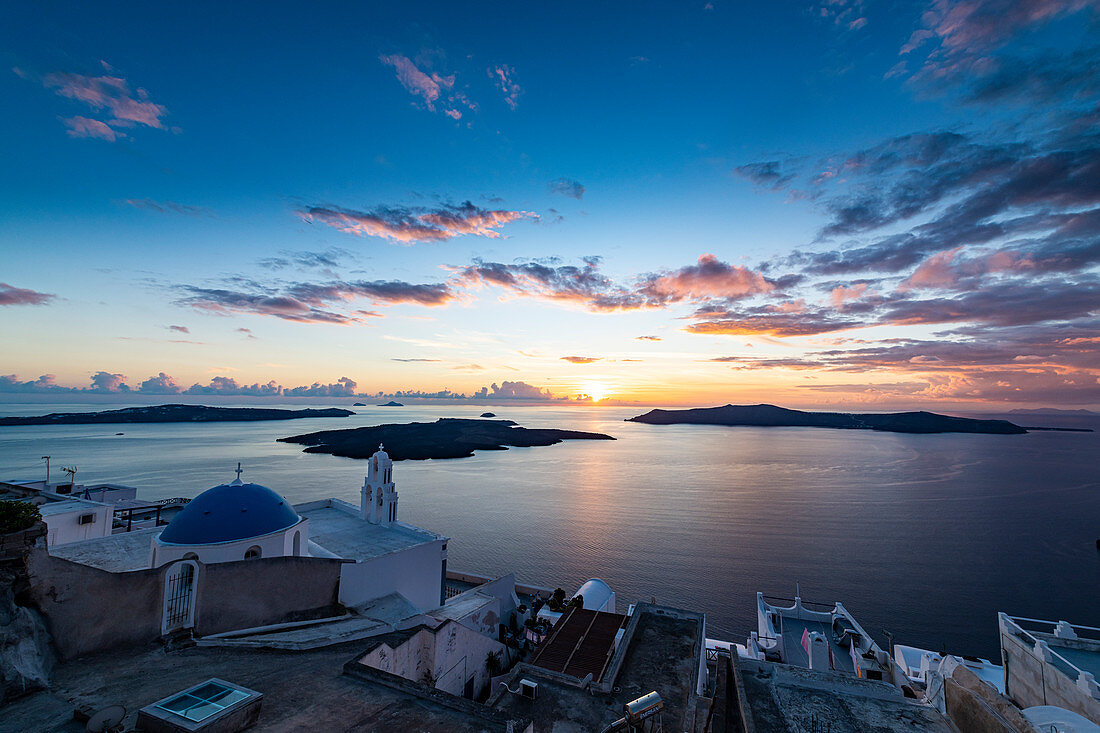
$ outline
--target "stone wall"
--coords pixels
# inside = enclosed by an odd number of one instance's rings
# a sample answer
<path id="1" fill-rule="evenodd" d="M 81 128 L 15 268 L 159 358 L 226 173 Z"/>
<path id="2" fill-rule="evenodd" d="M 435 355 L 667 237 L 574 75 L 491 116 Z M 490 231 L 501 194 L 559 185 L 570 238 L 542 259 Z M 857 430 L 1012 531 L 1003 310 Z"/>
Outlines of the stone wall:
<path id="1" fill-rule="evenodd" d="M 195 635 L 200 636 L 240 629 L 332 615 L 337 612 L 340 573 L 344 560 L 307 557 L 276 557 L 265 559 L 200 565 L 195 622 Z"/>
<path id="2" fill-rule="evenodd" d="M 1003 696 L 960 664 L 944 682 L 944 700 L 947 715 L 961 733 L 1032 733 L 1032 728 L 1017 709 Z"/>
<path id="3" fill-rule="evenodd" d="M 28 558 L 28 567 L 31 597 L 45 618 L 59 655 L 63 660 L 123 645 L 152 641 L 159 637 L 161 628 L 163 569 L 152 569 L 122 573 L 112 573 L 51 556 L 43 549 L 35 549 Z"/>
<path id="4" fill-rule="evenodd" d="M 113 573 L 52 556 L 38 548 L 28 557 L 29 596 L 43 615 L 60 657 L 67 659 L 120 646 L 154 641 L 161 636 L 164 602 L 164 575 L 172 566 L 128 572 Z M 340 570 L 343 561 L 325 558 L 283 557 L 199 566 L 195 604 L 195 634 L 201 636 L 220 632 L 329 615 L 336 612 Z"/>

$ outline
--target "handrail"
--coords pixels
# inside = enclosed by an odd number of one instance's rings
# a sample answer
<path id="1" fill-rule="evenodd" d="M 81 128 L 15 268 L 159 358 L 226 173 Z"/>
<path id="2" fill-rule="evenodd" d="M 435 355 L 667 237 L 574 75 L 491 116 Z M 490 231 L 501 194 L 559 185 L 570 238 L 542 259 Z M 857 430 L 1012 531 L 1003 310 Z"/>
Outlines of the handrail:
<path id="1" fill-rule="evenodd" d="M 1057 652 L 1047 641 L 1036 638 L 1032 633 L 1015 622 L 1018 620 L 1023 620 L 1048 624 L 1052 623 L 1047 621 L 1035 619 L 1028 619 L 1021 617 L 1012 617 L 1004 614 L 1005 618 L 1012 622 L 1013 626 L 1023 635 L 1031 641 L 1033 647 L 1041 642 L 1043 643 L 1045 651 L 1060 661 L 1077 674 L 1072 677 L 1076 683 L 1083 673 L 1087 672 Z M 1065 670 L 1059 669 L 1058 665 L 1052 665 L 1061 672 L 1065 675 Z M 1052 622 L 1056 627 L 1058 622 Z M 1082 628 L 1095 628 L 1093 627 L 1079 627 Z M 1067 673 L 1066 677 L 1071 677 Z"/>

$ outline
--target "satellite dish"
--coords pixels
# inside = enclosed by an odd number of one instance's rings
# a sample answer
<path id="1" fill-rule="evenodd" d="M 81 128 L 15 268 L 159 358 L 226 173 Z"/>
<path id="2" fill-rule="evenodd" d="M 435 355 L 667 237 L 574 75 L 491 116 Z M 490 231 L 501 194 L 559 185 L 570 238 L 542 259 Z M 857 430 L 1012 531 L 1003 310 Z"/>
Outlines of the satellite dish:
<path id="1" fill-rule="evenodd" d="M 115 730 L 120 724 L 124 718 L 127 712 L 125 707 L 118 705 L 114 705 L 105 708 L 93 714 L 89 719 L 86 725 L 86 730 L 90 733 L 108 733 Z"/>

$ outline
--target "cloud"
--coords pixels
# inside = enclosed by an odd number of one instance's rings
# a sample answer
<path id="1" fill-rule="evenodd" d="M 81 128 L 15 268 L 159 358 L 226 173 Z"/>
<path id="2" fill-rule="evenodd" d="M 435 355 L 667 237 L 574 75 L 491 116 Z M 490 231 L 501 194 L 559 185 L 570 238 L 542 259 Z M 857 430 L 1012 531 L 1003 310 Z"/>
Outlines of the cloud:
<path id="1" fill-rule="evenodd" d="M 197 309 L 224 315 L 235 313 L 248 313 L 275 317 L 285 320 L 302 323 L 350 324 L 358 321 L 357 318 L 313 307 L 295 298 L 283 295 L 265 295 L 213 288 L 206 288 L 184 285 L 178 288 L 189 294 L 177 302 Z"/>
<path id="2" fill-rule="evenodd" d="M 74 138 L 96 138 L 113 142 L 117 139 L 127 137 L 124 133 L 114 130 L 105 123 L 98 120 L 80 116 L 62 119 L 63 124 L 67 127 L 67 135 Z"/>
<path id="3" fill-rule="evenodd" d="M 550 390 L 538 387 L 522 381 L 502 381 L 500 385 L 493 383 L 488 387 L 483 387 L 473 394 L 473 399 L 495 399 L 518 400 L 541 401 L 557 399 Z"/>
<path id="4" fill-rule="evenodd" d="M 240 333 L 249 339 L 258 339 L 249 328 L 238 328 L 234 330 L 238 333 Z"/>
<path id="5" fill-rule="evenodd" d="M 445 204 L 433 209 L 414 207 L 378 207 L 367 212 L 335 207 L 313 206 L 297 211 L 298 215 L 307 222 L 319 222 L 343 232 L 360 236 L 374 236 L 405 244 L 442 241 L 464 235 L 481 236 L 494 239 L 503 236 L 498 230 L 505 225 L 525 218 L 538 219 L 537 213 L 508 210 L 485 210 L 467 201 L 461 204 Z"/>
<path id="6" fill-rule="evenodd" d="M 601 357 L 573 356 L 564 356 L 560 359 L 575 364 L 589 364 L 601 360 Z"/>
<path id="7" fill-rule="evenodd" d="M 395 54 L 379 56 L 379 61 L 394 68 L 398 79 L 407 91 L 422 98 L 428 108 L 434 110 L 434 104 L 439 98 L 442 90 L 452 88 L 454 84 L 454 75 L 444 77 L 433 73 L 429 75 L 418 69 L 412 61 L 404 56 Z"/>
<path id="8" fill-rule="evenodd" d="M 537 260 L 508 264 L 475 259 L 472 265 L 455 268 L 455 284 L 465 288 L 498 287 L 516 295 L 562 302 L 573 302 L 595 311 L 629 310 L 647 306 L 644 298 L 613 281 L 599 272 L 599 258 L 583 259 L 583 266 L 546 264 Z"/>
<path id="9" fill-rule="evenodd" d="M 734 168 L 734 173 L 743 177 L 762 187 L 772 189 L 779 189 L 785 186 L 794 179 L 794 174 L 780 172 L 783 164 L 778 161 L 767 161 L 742 165 Z"/>
<path id="10" fill-rule="evenodd" d="M 346 250 L 335 247 L 331 247 L 321 252 L 299 251 L 281 251 L 278 257 L 272 257 L 263 259 L 258 262 L 259 266 L 274 270 L 286 269 L 292 266 L 307 269 L 320 269 L 327 272 L 333 272 L 345 262 L 353 257 L 351 253 Z"/>
<path id="11" fill-rule="evenodd" d="M 166 129 L 163 119 L 167 114 L 167 108 L 150 100 L 148 93 L 143 88 L 131 89 L 128 81 L 121 77 L 107 75 L 94 76 L 65 72 L 57 72 L 37 76 L 17 67 L 14 72 L 22 78 L 39 81 L 43 86 L 54 91 L 58 96 L 84 104 L 93 111 L 105 115 L 107 119 L 95 119 L 83 116 L 75 116 L 62 120 L 68 128 L 68 134 L 73 137 L 90 137 L 113 141 L 127 136 L 120 130 L 141 126 L 157 129 Z"/>
<path id="12" fill-rule="evenodd" d="M 307 387 L 284 388 L 282 396 L 295 397 L 351 397 L 357 395 L 357 382 L 347 377 L 340 377 L 335 383 L 324 384 L 316 382 Z"/>
<path id="13" fill-rule="evenodd" d="M 125 382 L 126 377 L 124 375 L 111 373 L 104 371 L 99 371 L 92 375 L 91 380 L 91 387 L 89 391 L 96 392 L 108 392 L 112 393 L 121 392 L 131 392 L 130 388 Z"/>
<path id="14" fill-rule="evenodd" d="M 443 75 L 432 71 L 428 68 L 433 57 L 441 57 L 441 53 L 425 52 L 418 58 L 423 58 L 419 66 L 407 57 L 399 54 L 382 55 L 378 58 L 383 64 L 393 68 L 399 81 L 408 92 L 421 100 L 426 108 L 432 111 L 439 111 L 457 121 L 463 116 L 458 107 L 463 107 L 469 110 L 477 110 L 477 105 L 470 101 L 465 93 L 455 88 L 456 74 Z"/>
<path id="15" fill-rule="evenodd" d="M 635 337 L 635 340 L 649 341 L 654 342 L 662 341 L 661 337 L 650 335 L 645 335 L 643 336 L 639 336 Z"/>
<path id="16" fill-rule="evenodd" d="M 519 84 L 514 81 L 515 69 L 506 65 L 501 65 L 488 68 L 488 75 L 494 82 L 496 86 L 504 95 L 504 101 L 513 111 L 517 108 L 519 96 L 523 91 Z"/>
<path id="17" fill-rule="evenodd" d="M 189 328 L 179 325 L 170 325 L 166 327 L 169 331 L 185 334 L 190 334 Z"/>
<path id="18" fill-rule="evenodd" d="M 21 305 L 45 305 L 56 299 L 56 295 L 39 292 L 34 290 L 15 287 L 6 283 L 0 282 L 0 306 Z"/>
<path id="19" fill-rule="evenodd" d="M 579 201 L 582 200 L 586 190 L 585 186 L 575 180 L 564 178 L 552 180 L 548 185 L 550 192 L 556 194 L 573 198 Z"/>
<path id="20" fill-rule="evenodd" d="M 217 376 L 212 378 L 208 385 L 195 384 L 185 390 L 182 394 L 212 396 L 218 395 L 225 396 L 281 396 L 285 390 L 273 380 L 265 384 L 255 383 L 251 385 L 239 384 L 235 379 L 230 377 Z"/>
<path id="21" fill-rule="evenodd" d="M 176 383 L 174 379 L 161 371 L 157 376 L 151 377 L 143 381 L 139 386 L 137 391 L 143 394 L 160 394 L 164 395 L 177 394 L 183 391 L 181 386 Z"/>
<path id="22" fill-rule="evenodd" d="M 440 362 L 440 359 L 420 358 L 391 358 L 391 361 L 398 362 L 408 363 L 429 362 Z"/>
<path id="23" fill-rule="evenodd" d="M 0 393 L 27 393 L 50 392 L 72 392 L 72 388 L 64 387 L 56 384 L 56 377 L 52 374 L 46 374 L 41 376 L 36 380 L 21 382 L 16 374 L 0 375 Z"/>
<path id="24" fill-rule="evenodd" d="M 244 281 L 237 282 L 239 288 L 210 288 L 180 284 L 174 288 L 185 295 L 176 304 L 222 315 L 237 313 L 263 315 L 300 323 L 348 325 L 362 322 L 364 318 L 382 317 L 378 312 L 354 308 L 350 314 L 336 309 L 350 302 L 363 299 L 382 305 L 411 304 L 425 306 L 437 306 L 446 304 L 459 297 L 448 284 L 417 284 L 400 281 L 334 281 L 324 282 L 291 282 L 274 286 Z"/>
<path id="25" fill-rule="evenodd" d="M 675 270 L 644 274 L 628 285 L 616 283 L 599 271 L 600 259 L 596 257 L 584 259 L 583 266 L 546 264 L 537 260 L 510 264 L 475 260 L 473 265 L 456 268 L 456 285 L 468 288 L 487 286 L 499 287 L 517 295 L 578 304 L 597 312 L 658 308 L 684 301 L 698 302 L 714 297 L 734 300 L 758 294 L 771 293 L 777 286 L 759 273 L 740 266 L 732 266 L 704 253 L 696 263 Z"/>
<path id="26" fill-rule="evenodd" d="M 684 300 L 699 300 L 711 297 L 734 299 L 771 292 L 776 287 L 760 273 L 738 265 L 730 265 L 719 260 L 713 254 L 702 254 L 695 265 L 686 266 L 674 271 L 646 276 L 639 291 L 650 301 L 656 303 L 678 302 Z"/>
<path id="27" fill-rule="evenodd" d="M 145 198 L 143 199 L 125 199 L 122 203 L 138 209 L 160 213 L 172 213 L 190 216 L 211 215 L 210 210 L 204 207 L 188 205 L 172 201 L 158 201 Z"/>

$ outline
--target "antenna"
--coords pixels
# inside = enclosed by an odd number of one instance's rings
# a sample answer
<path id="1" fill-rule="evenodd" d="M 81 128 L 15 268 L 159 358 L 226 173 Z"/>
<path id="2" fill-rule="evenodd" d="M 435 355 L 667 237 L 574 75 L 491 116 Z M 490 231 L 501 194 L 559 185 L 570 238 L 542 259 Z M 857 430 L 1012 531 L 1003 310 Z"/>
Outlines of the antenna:
<path id="1" fill-rule="evenodd" d="M 69 482 L 75 484 L 75 476 L 78 470 L 76 466 L 70 467 L 63 467 L 62 469 L 64 473 L 68 475 L 69 479 Z"/>
<path id="2" fill-rule="evenodd" d="M 46 465 L 46 480 L 45 480 L 47 491 L 48 487 L 50 478 L 50 459 L 51 457 L 47 455 L 40 458 L 45 461 Z"/>

